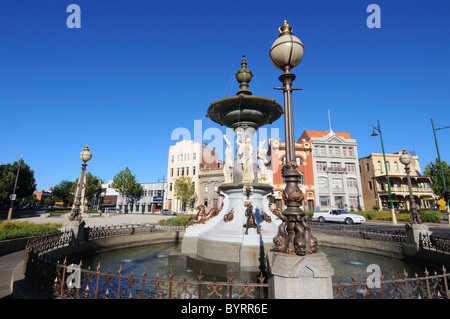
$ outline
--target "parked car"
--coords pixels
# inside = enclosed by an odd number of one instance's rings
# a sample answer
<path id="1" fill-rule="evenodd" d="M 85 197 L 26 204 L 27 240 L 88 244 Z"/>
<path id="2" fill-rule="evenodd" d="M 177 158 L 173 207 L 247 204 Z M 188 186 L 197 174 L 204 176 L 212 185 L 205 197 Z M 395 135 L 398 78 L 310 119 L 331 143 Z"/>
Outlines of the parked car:
<path id="1" fill-rule="evenodd" d="M 323 223 L 324 222 L 340 222 L 348 224 L 359 223 L 363 223 L 366 221 L 365 217 L 364 217 L 360 215 L 350 213 L 345 210 L 341 209 L 333 209 L 326 212 L 318 212 L 313 214 L 313 219 L 316 219 Z"/>
<path id="2" fill-rule="evenodd" d="M 163 209 L 161 212 L 162 215 L 176 215 L 176 213 L 168 209 Z"/>

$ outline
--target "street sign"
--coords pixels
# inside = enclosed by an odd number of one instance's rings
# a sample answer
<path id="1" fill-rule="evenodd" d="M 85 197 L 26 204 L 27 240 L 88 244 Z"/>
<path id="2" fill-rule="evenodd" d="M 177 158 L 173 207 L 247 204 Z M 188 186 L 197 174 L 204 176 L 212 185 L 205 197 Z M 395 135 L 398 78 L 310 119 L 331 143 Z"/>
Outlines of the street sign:
<path id="1" fill-rule="evenodd" d="M 16 194 L 11 194 L 10 196 L 10 200 L 12 200 L 12 201 L 16 200 Z"/>
<path id="2" fill-rule="evenodd" d="M 445 206 L 446 202 L 445 200 L 441 199 L 438 201 L 438 204 L 441 206 Z"/>

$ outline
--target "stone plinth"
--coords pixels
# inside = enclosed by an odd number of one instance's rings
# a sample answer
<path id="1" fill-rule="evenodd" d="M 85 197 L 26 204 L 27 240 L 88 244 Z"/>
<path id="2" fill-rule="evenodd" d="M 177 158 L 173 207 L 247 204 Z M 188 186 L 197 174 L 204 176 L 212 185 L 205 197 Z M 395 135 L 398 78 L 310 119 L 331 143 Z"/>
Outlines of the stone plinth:
<path id="1" fill-rule="evenodd" d="M 269 252 L 267 257 L 269 270 L 271 274 L 269 281 L 270 286 L 269 291 L 269 298 L 274 299 L 333 299 L 332 282 L 332 278 L 334 270 L 326 257 L 324 253 L 317 253 L 301 256 L 275 252 Z"/>
<path id="2" fill-rule="evenodd" d="M 72 230 L 74 235 L 74 238 L 76 242 L 84 241 L 84 233 L 85 223 L 83 220 L 79 221 L 73 221 L 67 220 L 64 224 L 62 230 L 63 231 L 67 231 Z"/>
<path id="3" fill-rule="evenodd" d="M 408 255 L 413 255 L 417 253 L 419 251 L 420 237 L 424 235 L 431 235 L 432 232 L 429 230 L 428 226 L 427 226 L 423 224 L 406 224 L 405 229 L 406 227 L 406 241 L 404 245 L 403 244 L 404 253 Z"/>

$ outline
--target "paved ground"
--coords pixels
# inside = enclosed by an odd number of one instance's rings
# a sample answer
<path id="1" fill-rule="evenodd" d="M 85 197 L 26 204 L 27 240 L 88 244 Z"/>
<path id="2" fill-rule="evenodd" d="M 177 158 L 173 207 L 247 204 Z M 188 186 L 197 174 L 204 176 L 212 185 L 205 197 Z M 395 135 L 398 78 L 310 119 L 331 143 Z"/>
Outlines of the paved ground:
<path id="1" fill-rule="evenodd" d="M 119 214 L 114 215 L 97 217 L 91 217 L 85 218 L 86 226 L 101 226 L 125 224 L 136 223 L 156 223 L 161 219 L 166 219 L 171 217 L 158 214 Z M 21 251 L 10 254 L 0 257 L 0 299 L 7 299 L 11 298 L 11 280 L 13 271 L 24 258 L 25 252 Z M 27 220 L 34 223 L 59 223 L 63 224 L 67 221 L 67 216 L 44 217 L 43 211 L 26 210 L 13 212 L 12 220 L 23 221 Z M 440 224 L 428 224 L 431 231 L 436 234 L 450 236 L 450 225 L 447 220 L 442 220 Z M 404 228 L 405 223 L 400 222 L 395 225 L 389 222 L 369 221 L 361 226 L 367 227 L 386 228 Z M 7 212 L 0 212 L 0 220 L 7 219 Z"/>

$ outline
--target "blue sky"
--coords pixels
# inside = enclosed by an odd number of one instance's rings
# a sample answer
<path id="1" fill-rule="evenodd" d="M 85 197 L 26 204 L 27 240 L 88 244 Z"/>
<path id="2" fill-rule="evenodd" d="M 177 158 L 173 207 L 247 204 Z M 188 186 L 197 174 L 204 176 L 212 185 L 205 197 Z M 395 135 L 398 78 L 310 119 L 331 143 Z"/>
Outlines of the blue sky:
<path id="1" fill-rule="evenodd" d="M 282 73 L 271 64 L 268 54 L 271 45 L 278 36 L 278 29 L 286 19 L 305 46 L 303 62 L 292 71 L 298 76 L 293 85 L 304 89 L 294 93 L 294 122 L 296 138 L 305 130 L 329 130 L 328 109 L 333 131 L 349 131 L 357 141 L 359 158 L 381 150 L 380 137 L 371 137 L 372 127 L 380 119 L 386 152 L 391 153 L 403 149 L 416 150 L 422 169 L 437 156 L 430 118 L 434 120 L 436 127 L 450 126 L 450 18 L 450 2 L 442 0 L 383 1 L 379 0 L 287 0 L 282 3 L 265 0 L 254 1 L 218 0 L 197 1 L 91 0 L 1 0 L 0 8 L 0 163 L 12 163 L 23 154 L 25 162 L 34 170 L 38 189 L 48 189 L 65 179 L 74 180 L 79 176 L 81 165 L 78 155 L 88 142 L 94 155 L 87 169 L 107 182 L 128 165 L 140 182 L 155 182 L 167 174 L 167 156 L 174 130 L 184 128 L 194 134 L 194 123 L 201 123 L 202 132 L 215 128 L 226 131 L 204 116 L 211 102 L 235 94 L 238 89 L 234 76 L 244 54 L 254 75 L 250 87 L 254 94 L 283 101 L 282 92 L 272 88 L 281 85 L 277 77 Z M 81 7 L 81 29 L 69 29 L 66 24 L 68 6 L 73 3 Z M 368 4 L 378 4 L 381 10 L 381 28 L 367 28 Z M 437 131 L 441 159 L 450 161 L 449 139 L 450 129 Z M 283 141 L 283 118 L 267 128 L 279 128 Z"/>

